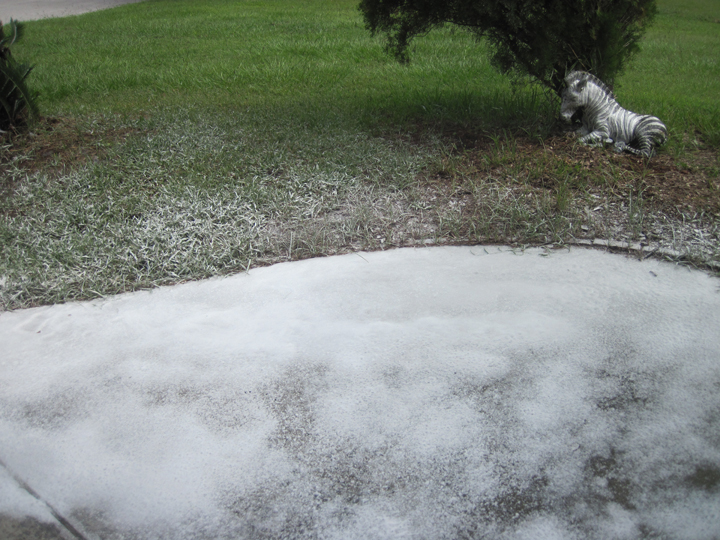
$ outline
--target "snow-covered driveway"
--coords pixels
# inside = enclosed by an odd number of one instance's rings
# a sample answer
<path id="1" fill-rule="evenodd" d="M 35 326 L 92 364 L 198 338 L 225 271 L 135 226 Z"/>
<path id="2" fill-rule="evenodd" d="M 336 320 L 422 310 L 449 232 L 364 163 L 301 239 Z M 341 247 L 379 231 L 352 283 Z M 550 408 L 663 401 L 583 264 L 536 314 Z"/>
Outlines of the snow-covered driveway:
<path id="1" fill-rule="evenodd" d="M 533 538 L 717 538 L 720 534 L 720 280 L 699 271 L 590 250 L 513 252 L 505 247 L 444 247 L 367 253 L 281 264 L 233 276 L 111 298 L 0 314 L 0 504 L 0 531 L 26 528 L 71 538 L 176 539 L 295 538 Z"/>

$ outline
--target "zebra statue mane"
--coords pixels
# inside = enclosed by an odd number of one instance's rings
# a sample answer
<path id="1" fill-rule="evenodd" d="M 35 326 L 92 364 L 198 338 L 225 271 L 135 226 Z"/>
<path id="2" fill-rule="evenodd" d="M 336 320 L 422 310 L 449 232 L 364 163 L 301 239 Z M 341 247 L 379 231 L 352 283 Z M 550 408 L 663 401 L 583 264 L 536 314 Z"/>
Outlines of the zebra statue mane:
<path id="1" fill-rule="evenodd" d="M 615 99 L 614 93 L 604 82 L 594 75 L 590 73 L 582 71 L 571 71 L 565 78 L 566 85 L 569 86 L 577 81 L 585 81 L 593 83 L 597 86 L 607 95 L 609 99 Z"/>
<path id="2" fill-rule="evenodd" d="M 650 157 L 655 154 L 655 149 L 666 141 L 668 135 L 666 126 L 655 116 L 636 114 L 621 107 L 617 102 L 612 91 L 600 79 L 589 73 L 581 71 L 573 71 L 565 77 L 566 88 L 562 91 L 561 118 L 567 122 L 572 122 L 573 117 L 578 111 L 582 113 L 582 127 L 578 130 L 581 143 L 597 146 L 607 144 L 613 144 L 616 151 L 620 152 L 625 151 L 635 154 Z"/>

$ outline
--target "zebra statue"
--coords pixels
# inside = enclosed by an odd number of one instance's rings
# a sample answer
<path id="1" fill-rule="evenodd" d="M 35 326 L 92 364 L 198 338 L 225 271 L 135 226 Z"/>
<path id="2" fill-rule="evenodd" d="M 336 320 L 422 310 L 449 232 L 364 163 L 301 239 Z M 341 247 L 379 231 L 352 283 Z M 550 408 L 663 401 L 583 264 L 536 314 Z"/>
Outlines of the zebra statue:
<path id="1" fill-rule="evenodd" d="M 573 115 L 580 110 L 582 115 L 582 126 L 578 131 L 581 136 L 580 143 L 592 145 L 614 144 L 616 152 L 627 151 L 631 153 L 648 157 L 654 155 L 655 147 L 662 145 L 667 139 L 667 128 L 658 118 L 648 115 L 640 115 L 624 109 L 617 103 L 611 90 L 601 81 L 590 73 L 574 70 L 565 77 L 566 88 L 562 91 L 561 118 L 567 122 L 572 122 Z"/>

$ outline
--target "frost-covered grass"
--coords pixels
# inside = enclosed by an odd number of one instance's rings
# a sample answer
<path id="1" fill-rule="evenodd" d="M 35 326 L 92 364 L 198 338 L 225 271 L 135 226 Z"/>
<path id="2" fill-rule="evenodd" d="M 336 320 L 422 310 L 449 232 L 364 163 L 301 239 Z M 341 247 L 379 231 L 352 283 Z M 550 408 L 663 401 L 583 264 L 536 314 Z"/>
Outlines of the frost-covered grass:
<path id="1" fill-rule="evenodd" d="M 133 139 L 105 160 L 63 175 L 56 182 L 39 175 L 20 182 L 11 199 L 1 206 L 5 212 L 0 223 L 4 304 L 11 308 L 39 298 L 45 303 L 105 294 L 243 270 L 253 264 L 333 253 L 354 242 L 382 244 L 368 225 L 369 215 L 384 212 L 379 199 L 398 189 L 429 160 L 429 151 L 352 131 L 333 129 L 323 135 L 322 130 L 307 135 L 312 142 L 292 149 L 285 142 L 292 136 L 299 136 L 303 126 L 289 124 L 285 131 L 270 129 L 259 117 L 174 115 L 172 119 L 161 119 L 158 125 L 144 124 L 136 128 L 148 134 Z"/>
<path id="2" fill-rule="evenodd" d="M 36 65 L 29 82 L 41 93 L 40 106 L 45 115 L 73 119 L 82 143 L 53 131 L 33 133 L 6 161 L 0 153 L 0 310 L 84 298 L 244 270 L 257 264 L 364 249 L 443 242 L 561 243 L 580 236 L 652 241 L 647 224 L 653 221 L 642 203 L 648 169 L 634 170 L 603 157 L 603 167 L 571 148 L 558 155 L 549 136 L 555 128 L 558 100 L 532 87 L 517 85 L 492 69 L 480 45 L 463 32 L 444 29 L 417 40 L 410 66 L 402 66 L 383 52 L 383 43 L 366 32 L 355 1 L 219 1 L 151 0 L 82 16 L 29 22 L 15 56 Z M 657 22 L 645 39 L 645 48 L 619 82 L 617 94 L 623 106 L 663 117 L 672 134 L 664 154 L 683 157 L 717 140 L 720 49 L 710 3 L 663 0 Z M 710 240 L 718 235 L 717 219 L 703 211 L 683 211 L 681 220 Z M 684 166 L 705 176 L 711 195 L 719 165 L 716 152 L 702 162 L 684 161 Z M 683 248 L 679 228 L 672 226 L 672 248 Z M 633 198 L 625 204 L 607 201 L 629 190 Z M 29 143 L 44 137 L 51 141 L 48 151 Z M 531 153 L 517 149 L 529 140 L 537 146 Z M 596 208 L 611 209 L 599 219 Z M 706 251 L 701 258 L 720 258 Z"/>

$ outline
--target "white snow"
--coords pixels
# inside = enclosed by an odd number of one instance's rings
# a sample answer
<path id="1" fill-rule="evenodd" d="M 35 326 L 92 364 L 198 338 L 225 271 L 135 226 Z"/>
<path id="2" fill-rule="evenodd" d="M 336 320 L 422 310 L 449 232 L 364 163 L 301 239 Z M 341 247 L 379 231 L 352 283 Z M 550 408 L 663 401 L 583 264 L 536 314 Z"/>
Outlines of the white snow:
<path id="1" fill-rule="evenodd" d="M 717 539 L 720 521 L 720 281 L 704 273 L 654 261 L 641 261 L 591 250 L 513 252 L 506 248 L 449 247 L 387 251 L 282 264 L 231 277 L 124 295 L 102 301 L 61 305 L 0 314 L 0 460 L 87 537 L 160 538 L 477 538 L 638 538 L 650 536 Z M 24 515 L 47 521 L 46 512 L 0 468 L 0 517 Z"/>

